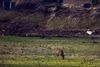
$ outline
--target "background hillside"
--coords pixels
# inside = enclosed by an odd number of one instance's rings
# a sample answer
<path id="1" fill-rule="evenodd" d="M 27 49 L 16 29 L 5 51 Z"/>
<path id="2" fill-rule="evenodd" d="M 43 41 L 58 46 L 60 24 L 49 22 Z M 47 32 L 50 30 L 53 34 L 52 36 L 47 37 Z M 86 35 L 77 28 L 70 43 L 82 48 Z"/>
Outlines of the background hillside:
<path id="1" fill-rule="evenodd" d="M 100 34 L 99 29 L 100 31 L 100 18 L 99 20 L 100 14 L 100 9 L 98 8 L 97 10 L 93 11 L 92 10 L 89 14 L 84 12 L 85 11 L 76 10 L 78 9 L 65 8 L 61 8 L 61 9 L 56 11 L 56 15 L 53 17 L 52 18 L 53 13 L 51 13 L 51 14 L 43 10 L 45 9 L 41 6 L 41 7 L 42 8 L 37 10 L 37 6 L 33 8 L 33 10 L 26 9 L 28 8 L 22 9 L 20 7 L 20 9 L 16 11 L 16 9 L 11 11 L 1 10 L 0 11 L 0 34 L 2 35 L 6 35 L 10 34 L 15 35 L 24 35 L 26 36 L 31 35 L 29 36 L 33 35 L 37 36 L 40 35 L 38 36 L 49 35 L 59 36 L 66 35 L 70 35 L 76 34 L 74 35 L 84 34 L 84 30 L 85 31 L 88 29 L 96 30 L 96 34 Z M 19 5 L 22 7 L 24 6 Z M 71 31 L 71 34 L 70 33 Z"/>

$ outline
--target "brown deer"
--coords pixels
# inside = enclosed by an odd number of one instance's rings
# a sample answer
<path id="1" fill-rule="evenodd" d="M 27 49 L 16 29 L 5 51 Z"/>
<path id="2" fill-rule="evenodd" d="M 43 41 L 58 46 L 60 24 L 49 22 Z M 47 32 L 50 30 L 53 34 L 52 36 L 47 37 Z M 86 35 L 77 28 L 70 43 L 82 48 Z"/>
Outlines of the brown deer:
<path id="1" fill-rule="evenodd" d="M 64 52 L 61 48 L 57 48 L 56 53 L 57 57 L 61 57 L 64 61 L 65 58 L 64 57 Z"/>

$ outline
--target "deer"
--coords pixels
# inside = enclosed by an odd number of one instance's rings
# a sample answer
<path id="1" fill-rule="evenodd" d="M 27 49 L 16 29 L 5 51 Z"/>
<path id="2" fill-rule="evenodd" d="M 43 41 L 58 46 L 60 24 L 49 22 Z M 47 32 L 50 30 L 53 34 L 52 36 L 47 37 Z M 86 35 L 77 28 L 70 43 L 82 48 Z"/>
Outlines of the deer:
<path id="1" fill-rule="evenodd" d="M 65 59 L 64 55 L 64 51 L 60 48 L 57 48 L 56 52 L 56 56 L 59 57 L 63 58 L 61 59 L 64 60 Z"/>

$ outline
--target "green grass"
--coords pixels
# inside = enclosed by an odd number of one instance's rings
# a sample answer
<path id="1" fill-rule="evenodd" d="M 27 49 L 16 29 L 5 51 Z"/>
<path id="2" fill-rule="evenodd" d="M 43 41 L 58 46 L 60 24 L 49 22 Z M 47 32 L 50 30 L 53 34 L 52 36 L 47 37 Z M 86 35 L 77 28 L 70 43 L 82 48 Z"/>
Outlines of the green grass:
<path id="1" fill-rule="evenodd" d="M 100 67 L 100 41 L 99 39 L 95 39 L 91 40 L 90 38 L 67 38 L 55 37 L 49 38 L 47 37 L 43 38 L 39 37 L 26 37 L 10 36 L 0 36 L 0 67 Z M 55 52 L 57 47 L 64 49 L 65 56 L 65 60 L 61 60 L 61 59 L 56 57 Z M 93 43 L 93 40 L 97 42 L 95 43 Z"/>
<path id="2" fill-rule="evenodd" d="M 43 58 L 38 59 L 40 58 L 36 59 L 33 60 L 31 59 L 29 60 L 30 59 L 27 60 L 5 60 L 1 62 L 0 61 L 0 65 L 2 65 L 3 67 L 3 65 L 7 67 L 18 67 L 18 66 L 22 67 L 26 66 L 24 67 L 53 67 L 51 66 L 56 67 L 63 67 L 61 66 L 66 67 L 99 67 L 100 65 L 100 60 L 90 61 L 84 61 L 81 59 L 74 59 L 76 58 L 72 59 L 61 60 L 51 59 L 48 60 Z"/>

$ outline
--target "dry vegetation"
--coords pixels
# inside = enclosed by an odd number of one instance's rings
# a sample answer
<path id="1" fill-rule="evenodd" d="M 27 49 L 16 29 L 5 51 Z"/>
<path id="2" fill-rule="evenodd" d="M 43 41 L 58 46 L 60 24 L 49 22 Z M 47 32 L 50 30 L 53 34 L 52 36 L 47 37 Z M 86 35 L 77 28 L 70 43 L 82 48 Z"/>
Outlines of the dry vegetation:
<path id="1" fill-rule="evenodd" d="M 82 11 L 73 10 L 73 12 L 71 9 L 67 8 L 64 8 L 60 10 L 56 12 L 56 16 L 51 20 L 48 23 L 49 18 L 50 18 L 49 14 L 47 14 L 41 9 L 40 9 L 36 11 L 31 12 L 33 13 L 29 13 L 29 11 L 25 10 L 27 11 L 21 11 L 23 12 L 17 11 L 8 11 L 0 10 L 0 34 L 5 34 L 3 35 L 10 34 L 15 34 L 13 35 L 17 34 L 24 35 L 28 34 L 31 35 L 29 34 L 33 35 L 36 34 L 34 35 L 38 35 L 41 33 L 41 34 L 42 35 L 48 33 L 43 31 L 58 31 L 56 32 L 62 31 L 66 31 L 74 29 L 86 29 L 84 30 L 89 29 L 95 30 L 100 29 L 100 21 L 99 17 L 100 13 L 99 11 L 100 9 L 97 9 L 95 13 L 92 10 L 91 13 L 88 15 Z M 98 32 L 100 33 L 99 30 Z M 41 32 L 42 32 L 43 32 L 42 34 Z M 61 34 L 60 32 L 59 34 Z"/>

